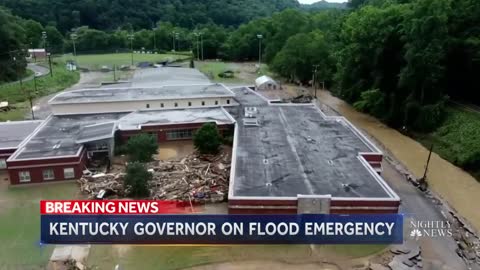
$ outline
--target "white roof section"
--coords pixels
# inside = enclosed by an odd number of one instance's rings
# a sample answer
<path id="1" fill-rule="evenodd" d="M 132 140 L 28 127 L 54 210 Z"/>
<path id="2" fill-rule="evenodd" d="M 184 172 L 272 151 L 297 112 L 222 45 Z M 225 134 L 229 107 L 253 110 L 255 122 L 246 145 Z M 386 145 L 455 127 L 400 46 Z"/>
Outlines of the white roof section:
<path id="1" fill-rule="evenodd" d="M 41 120 L 34 120 L 32 121 L 18 121 L 4 122 L 0 122 L 0 149 L 16 149 L 20 145 L 22 141 L 30 135 L 43 121 Z"/>
<path id="2" fill-rule="evenodd" d="M 34 49 L 28 49 L 29 54 L 30 53 L 35 52 L 45 52 L 45 49 L 41 48 L 38 48 Z"/>
<path id="3" fill-rule="evenodd" d="M 148 87 L 155 86 L 168 85 L 207 84 L 211 83 L 207 76 L 196 69 L 189 68 L 173 67 L 160 67 L 158 68 L 137 69 L 132 80 L 132 87 Z"/>
<path id="4" fill-rule="evenodd" d="M 265 75 L 264 75 L 260 77 L 258 77 L 255 81 L 255 85 L 258 86 L 262 85 L 266 83 L 278 84 L 277 83 L 277 82 L 270 77 Z"/>
<path id="5" fill-rule="evenodd" d="M 218 107 L 213 108 L 167 110 L 151 111 L 140 111 L 134 112 L 123 117 L 118 122 L 118 130 L 138 130 L 142 128 L 142 126 L 148 126 L 171 125 L 189 123 L 199 123 L 214 122 L 219 125 L 224 124 L 232 124 L 236 121 L 222 108 Z"/>
<path id="6" fill-rule="evenodd" d="M 117 102 L 140 101 L 163 100 L 188 99 L 195 98 L 235 97 L 235 94 L 223 84 L 216 83 L 214 84 L 185 85 L 176 85 L 138 88 L 140 87 L 126 88 L 109 88 L 85 89 L 63 92 L 50 99 L 49 104 L 74 104 L 97 103 Z"/>

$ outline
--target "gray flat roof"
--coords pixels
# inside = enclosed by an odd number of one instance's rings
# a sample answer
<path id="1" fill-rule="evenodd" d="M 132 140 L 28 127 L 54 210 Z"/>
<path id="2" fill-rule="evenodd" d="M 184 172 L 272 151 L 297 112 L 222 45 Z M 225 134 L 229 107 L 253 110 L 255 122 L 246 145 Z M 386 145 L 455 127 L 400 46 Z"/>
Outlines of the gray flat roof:
<path id="1" fill-rule="evenodd" d="M 16 153 L 10 157 L 10 160 L 35 159 L 44 158 L 51 158 L 77 155 L 82 145 L 76 142 L 78 136 L 87 136 L 98 134 L 98 132 L 95 128 L 99 129 L 100 133 L 104 134 L 105 126 L 95 124 L 110 123 L 117 120 L 126 113 L 118 113 L 116 114 L 78 115 L 62 116 L 52 116 L 43 123 L 28 141 L 26 141 Z M 86 128 L 86 133 L 81 132 Z"/>
<path id="2" fill-rule="evenodd" d="M 207 122 L 215 121 L 219 124 L 227 124 L 234 123 L 235 120 L 221 107 L 213 108 L 185 109 L 150 111 L 141 111 L 130 113 L 120 113 L 81 115 L 52 116 L 45 121 L 28 140 L 25 141 L 10 159 L 12 160 L 54 158 L 77 155 L 82 146 L 82 143 L 110 138 L 114 135 L 114 130 L 118 128 L 124 130 L 137 129 L 144 125 L 152 125 Z"/>
<path id="3" fill-rule="evenodd" d="M 136 70 L 134 76 L 132 80 L 132 86 L 135 87 L 166 85 L 176 85 L 199 84 L 206 84 L 210 83 L 209 79 L 202 73 L 196 69 L 187 68 L 171 67 L 161 67 L 157 68 L 153 68 L 141 69 Z"/>
<path id="4" fill-rule="evenodd" d="M 33 121 L 18 121 L 4 122 L 0 122 L 0 149 L 12 149 L 17 148 L 19 144 L 35 130 L 43 121 L 41 120 L 35 120 Z"/>
<path id="5" fill-rule="evenodd" d="M 163 86 L 144 88 L 132 87 L 134 88 L 112 88 L 90 89 L 85 89 L 63 92 L 52 98 L 49 102 L 51 104 L 67 104 L 90 103 L 116 102 L 142 100 L 165 100 L 174 99 L 197 98 L 220 97 L 233 97 L 234 93 L 221 84 L 206 84 L 202 85 L 179 85 Z"/>
<path id="6" fill-rule="evenodd" d="M 80 131 L 78 135 L 76 137 L 76 143 L 83 143 L 91 141 L 101 140 L 104 139 L 113 138 L 115 130 L 116 124 L 115 122 L 107 122 L 105 123 L 95 124 L 83 127 Z"/>
<path id="7" fill-rule="evenodd" d="M 118 122 L 118 128 L 121 130 L 136 130 L 141 128 L 141 126 L 152 125 L 161 125 L 187 123 L 194 123 L 215 122 L 218 124 L 230 124 L 234 123 L 234 119 L 223 109 L 219 107 L 213 107 L 211 108 L 188 109 L 145 111 L 134 112 L 123 117 Z"/>
<path id="8" fill-rule="evenodd" d="M 359 158 L 359 152 L 373 152 L 371 148 L 355 134 L 345 121 L 339 120 L 325 119 L 314 105 L 288 106 L 263 106 L 257 107 L 260 127 L 243 126 L 241 119 L 237 119 L 238 127 L 237 131 L 236 158 L 233 186 L 233 195 L 241 197 L 295 197 L 299 194 L 306 195 L 325 195 L 329 194 L 335 197 L 390 197 L 378 180 L 378 175 L 363 162 Z M 243 118 L 242 114 L 238 114 L 239 118 Z"/>

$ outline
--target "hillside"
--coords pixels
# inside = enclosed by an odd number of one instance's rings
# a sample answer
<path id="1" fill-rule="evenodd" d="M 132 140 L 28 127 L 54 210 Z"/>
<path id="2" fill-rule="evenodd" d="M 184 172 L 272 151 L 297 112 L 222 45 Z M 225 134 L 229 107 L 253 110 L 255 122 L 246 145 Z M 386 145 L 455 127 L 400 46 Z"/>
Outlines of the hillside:
<path id="1" fill-rule="evenodd" d="M 287 8 L 296 8 L 301 7 L 296 0 L 229 0 L 225 1 L 219 0 L 190 1 L 186 0 L 110 0 L 106 1 L 84 0 L 0 0 L 0 5 L 4 6 L 11 10 L 13 14 L 40 22 L 44 25 L 51 23 L 57 26 L 60 32 L 64 33 L 72 28 L 83 26 L 104 30 L 110 30 L 122 27 L 127 28 L 131 25 L 134 29 L 151 28 L 158 21 L 170 22 L 174 25 L 189 28 L 193 28 L 198 24 L 213 23 L 225 26 L 237 26 L 255 18 L 267 16 Z"/>
<path id="2" fill-rule="evenodd" d="M 330 2 L 323 0 L 310 4 L 303 4 L 301 5 L 302 9 L 307 10 L 314 10 L 312 11 L 327 9 L 343 9 L 347 8 L 347 4 L 346 2 L 340 3 Z"/>

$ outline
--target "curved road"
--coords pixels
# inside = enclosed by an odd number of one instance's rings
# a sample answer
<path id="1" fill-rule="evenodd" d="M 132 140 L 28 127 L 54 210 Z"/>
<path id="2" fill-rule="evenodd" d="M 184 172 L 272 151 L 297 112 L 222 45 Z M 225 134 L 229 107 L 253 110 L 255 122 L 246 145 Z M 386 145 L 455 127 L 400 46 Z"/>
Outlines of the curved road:
<path id="1" fill-rule="evenodd" d="M 27 65 L 27 69 L 33 70 L 34 74 L 22 79 L 22 82 L 26 82 L 31 80 L 35 77 L 33 76 L 40 77 L 44 76 L 48 74 L 49 74 L 49 69 L 45 67 L 39 65 L 35 63 L 28 63 Z M 19 83 L 19 80 L 15 81 L 4 84 L 2 85 L 9 85 L 17 83 Z"/>

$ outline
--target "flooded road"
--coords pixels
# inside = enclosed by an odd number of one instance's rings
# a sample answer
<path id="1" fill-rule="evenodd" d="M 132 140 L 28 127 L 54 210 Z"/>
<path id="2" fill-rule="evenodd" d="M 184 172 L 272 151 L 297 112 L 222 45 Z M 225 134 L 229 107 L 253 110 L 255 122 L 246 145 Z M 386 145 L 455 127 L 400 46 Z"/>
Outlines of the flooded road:
<path id="1" fill-rule="evenodd" d="M 376 139 L 384 148 L 388 149 L 390 154 L 418 178 L 422 177 L 424 172 L 426 162 L 428 155 L 428 150 L 416 141 L 385 125 L 378 120 L 372 117 L 357 111 L 351 106 L 345 102 L 333 96 L 327 91 L 318 91 L 317 94 L 320 101 L 329 106 L 344 116 L 354 124 Z M 471 223 L 477 231 L 480 231 L 480 184 L 469 174 L 433 153 L 431 159 L 427 179 L 432 190 L 448 202 L 450 206 Z"/>

